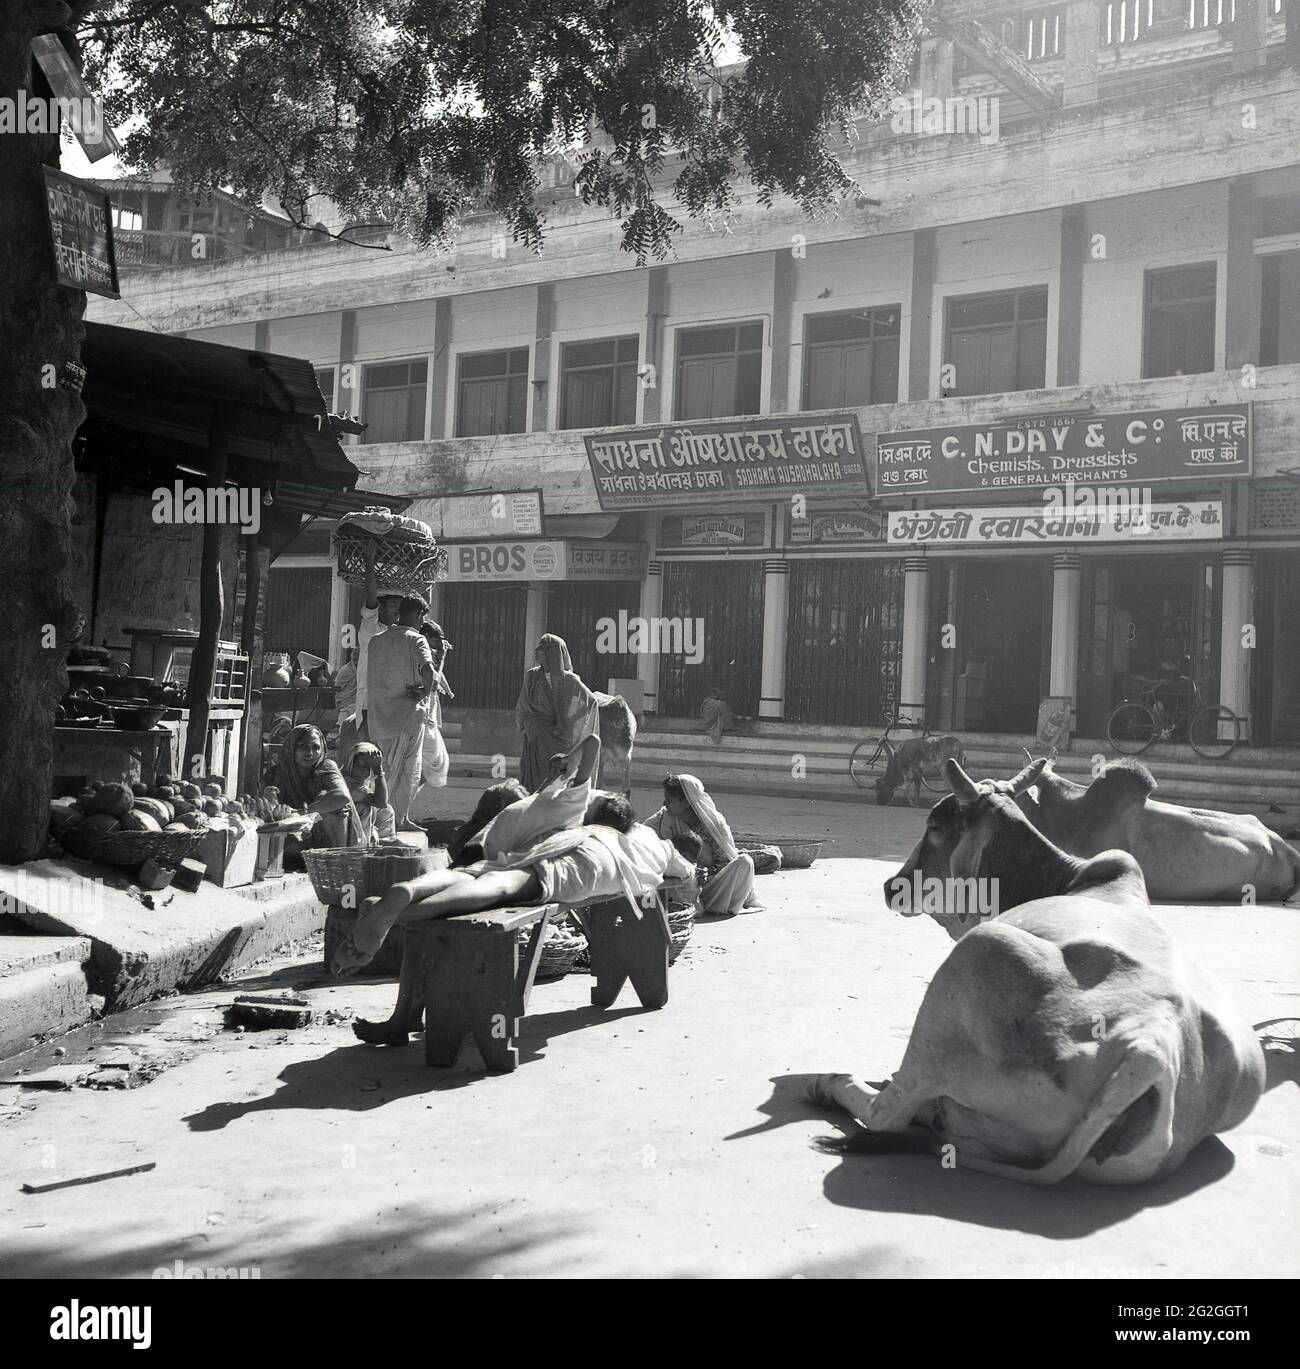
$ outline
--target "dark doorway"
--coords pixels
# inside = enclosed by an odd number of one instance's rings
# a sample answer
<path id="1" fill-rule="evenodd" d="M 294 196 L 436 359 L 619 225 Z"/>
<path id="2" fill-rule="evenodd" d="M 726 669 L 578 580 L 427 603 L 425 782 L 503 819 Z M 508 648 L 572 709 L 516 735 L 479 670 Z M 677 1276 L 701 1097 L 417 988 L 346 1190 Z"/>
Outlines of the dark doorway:
<path id="1" fill-rule="evenodd" d="M 956 724 L 959 731 L 1032 734 L 1036 729 L 1044 653 L 1043 621 L 1048 562 L 1015 557 L 1004 561 L 968 561 L 960 563 L 955 600 L 957 608 L 955 624 L 944 624 L 942 610 L 932 613 L 932 659 L 939 660 L 955 651 L 956 685 Z M 948 647 L 943 637 L 946 625 L 955 628 Z"/>
<path id="2" fill-rule="evenodd" d="M 662 613 L 666 619 L 700 619 L 703 635 L 703 660 L 692 665 L 684 654 L 670 653 L 660 657 L 659 714 L 674 717 L 697 717 L 706 690 L 717 686 L 737 715 L 756 716 L 760 686 L 763 625 L 763 563 L 756 559 L 735 562 L 673 563 L 665 564 Z"/>

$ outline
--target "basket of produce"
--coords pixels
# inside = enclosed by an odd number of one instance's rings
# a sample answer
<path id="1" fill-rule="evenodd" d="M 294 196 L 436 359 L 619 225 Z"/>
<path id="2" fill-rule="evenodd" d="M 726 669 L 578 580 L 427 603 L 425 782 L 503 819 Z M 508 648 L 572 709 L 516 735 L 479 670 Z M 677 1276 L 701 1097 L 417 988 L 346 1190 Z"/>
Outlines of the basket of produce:
<path id="1" fill-rule="evenodd" d="M 574 971 L 580 957 L 584 956 L 587 949 L 587 939 L 583 933 L 566 922 L 549 924 L 543 934 L 543 941 L 536 976 L 536 980 L 548 980 L 560 978 Z M 533 932 L 534 928 L 521 928 L 517 934 L 521 951 L 525 948 Z"/>
<path id="2" fill-rule="evenodd" d="M 766 847 L 778 847 L 781 853 L 783 869 L 802 869 L 810 867 L 819 856 L 824 845 L 832 844 L 830 838 L 778 837 L 762 837 L 754 835 L 739 835 L 735 838 L 737 847 L 741 852 Z"/>
<path id="3" fill-rule="evenodd" d="M 382 509 L 369 508 L 342 518 L 333 536 L 333 550 L 340 576 L 346 583 L 361 585 L 365 583 L 367 547 L 374 548 L 374 569 L 378 581 L 382 586 L 425 593 L 431 584 L 447 577 L 447 553 L 437 543 L 427 525 Z"/>
<path id="4" fill-rule="evenodd" d="M 318 899 L 322 904 L 358 907 L 367 891 L 366 849 L 359 847 L 349 848 L 326 848 L 302 851 L 302 857 Z"/>
<path id="5" fill-rule="evenodd" d="M 196 784 L 173 782 L 162 776 L 156 785 L 91 782 L 70 806 L 58 806 L 51 812 L 51 825 L 63 849 L 77 857 L 134 869 L 151 856 L 160 864 L 173 865 L 192 854 L 211 827 L 242 821 L 246 817 L 240 804 L 222 797 L 220 783 L 210 781 L 205 792 Z"/>

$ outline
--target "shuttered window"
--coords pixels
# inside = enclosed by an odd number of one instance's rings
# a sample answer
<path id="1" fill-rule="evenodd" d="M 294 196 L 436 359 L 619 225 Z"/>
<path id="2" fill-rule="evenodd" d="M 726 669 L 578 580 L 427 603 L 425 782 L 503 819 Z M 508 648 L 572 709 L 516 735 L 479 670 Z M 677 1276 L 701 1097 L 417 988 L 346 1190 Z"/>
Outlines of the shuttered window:
<path id="1" fill-rule="evenodd" d="M 482 436 L 524 432 L 526 428 L 529 348 L 461 356 L 459 363 L 459 396 L 456 433 L 459 437 Z"/>
<path id="2" fill-rule="evenodd" d="M 409 361 L 366 366 L 363 373 L 362 417 L 367 426 L 360 440 L 366 444 L 423 440 L 425 433 L 425 415 L 427 388 L 427 358 Z"/>

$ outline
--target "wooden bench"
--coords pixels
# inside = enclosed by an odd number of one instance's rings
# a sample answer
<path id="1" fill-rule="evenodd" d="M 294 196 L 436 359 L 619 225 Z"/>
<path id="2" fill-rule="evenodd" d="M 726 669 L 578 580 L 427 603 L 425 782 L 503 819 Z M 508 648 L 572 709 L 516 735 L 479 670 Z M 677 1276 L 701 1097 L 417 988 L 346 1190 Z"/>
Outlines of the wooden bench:
<path id="1" fill-rule="evenodd" d="M 437 1068 L 454 1066 L 467 1036 L 472 1036 L 489 1070 L 512 1071 L 518 1066 L 518 1034 L 540 957 L 544 933 L 558 906 L 548 904 L 501 909 L 431 920 L 407 925 L 405 954 L 419 956 L 417 968 L 418 1001 L 423 1003 L 426 1063 Z M 516 932 L 525 927 L 533 928 L 528 941 L 522 946 Z"/>
<path id="2" fill-rule="evenodd" d="M 658 1010 L 667 1004 L 670 933 L 661 901 L 656 897 L 648 909 L 642 901 L 639 919 L 633 912 L 626 898 L 619 896 L 577 905 L 571 909 L 582 923 L 588 939 L 591 971 L 596 981 L 591 990 L 591 1001 L 594 1006 L 607 1007 L 612 1005 L 629 978 L 642 1006 Z"/>

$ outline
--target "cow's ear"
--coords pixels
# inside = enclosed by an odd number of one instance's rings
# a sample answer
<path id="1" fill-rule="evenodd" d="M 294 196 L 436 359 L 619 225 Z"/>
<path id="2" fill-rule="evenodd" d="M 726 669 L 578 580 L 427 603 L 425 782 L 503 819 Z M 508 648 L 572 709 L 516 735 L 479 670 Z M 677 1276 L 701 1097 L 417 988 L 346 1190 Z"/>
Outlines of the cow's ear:
<path id="1" fill-rule="evenodd" d="M 944 775 L 951 791 L 962 805 L 969 804 L 979 797 L 980 792 L 978 787 L 954 758 L 948 758 L 944 764 Z"/>

